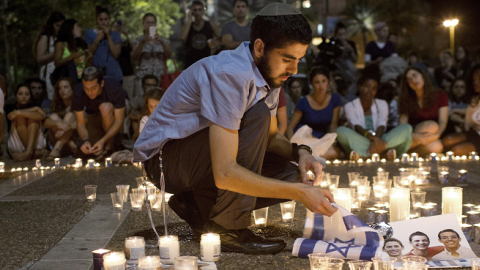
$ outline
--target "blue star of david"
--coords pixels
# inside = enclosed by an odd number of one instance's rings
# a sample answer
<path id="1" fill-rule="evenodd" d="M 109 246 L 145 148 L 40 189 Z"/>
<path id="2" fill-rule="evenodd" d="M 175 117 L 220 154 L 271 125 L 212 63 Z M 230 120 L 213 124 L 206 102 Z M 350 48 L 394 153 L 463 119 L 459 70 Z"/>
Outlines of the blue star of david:
<path id="1" fill-rule="evenodd" d="M 342 256 L 346 258 L 348 253 L 349 249 L 355 247 L 360 247 L 356 245 L 353 245 L 354 241 L 354 238 L 350 239 L 352 240 L 343 241 L 337 238 L 335 238 L 333 243 L 328 243 L 327 250 L 326 248 L 326 253 L 332 253 L 330 252 L 338 251 Z M 341 243 L 348 244 L 347 246 L 343 247 L 339 247 L 336 245 L 334 243 Z"/>

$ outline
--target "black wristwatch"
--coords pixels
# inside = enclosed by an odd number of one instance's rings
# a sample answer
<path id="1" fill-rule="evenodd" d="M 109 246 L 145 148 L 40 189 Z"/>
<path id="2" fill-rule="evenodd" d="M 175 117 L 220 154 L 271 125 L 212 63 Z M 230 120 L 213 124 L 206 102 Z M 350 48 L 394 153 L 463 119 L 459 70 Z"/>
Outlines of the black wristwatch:
<path id="1" fill-rule="evenodd" d="M 86 142 L 90 140 L 88 138 L 84 140 L 82 140 L 82 145 Z"/>
<path id="2" fill-rule="evenodd" d="M 298 151 L 301 149 L 303 149 L 307 151 L 311 154 L 313 154 L 313 150 L 307 145 L 302 145 L 304 144 L 298 145 L 296 143 L 292 143 L 292 156 L 294 161 L 298 163 L 299 161 L 299 156 Z"/>

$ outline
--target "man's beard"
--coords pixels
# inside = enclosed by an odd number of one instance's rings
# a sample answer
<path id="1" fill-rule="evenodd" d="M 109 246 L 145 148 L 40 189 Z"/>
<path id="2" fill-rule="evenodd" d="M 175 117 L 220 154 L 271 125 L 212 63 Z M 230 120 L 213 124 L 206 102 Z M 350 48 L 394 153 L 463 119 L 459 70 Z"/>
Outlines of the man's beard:
<path id="1" fill-rule="evenodd" d="M 277 81 L 274 80 L 283 77 L 287 77 L 291 75 L 291 73 L 286 73 L 281 75 L 277 78 L 275 78 L 271 76 L 272 72 L 272 69 L 268 62 L 269 62 L 269 58 L 266 52 L 263 57 L 261 57 L 259 61 L 258 68 L 261 74 L 269 86 L 273 89 L 278 88 L 284 85 L 285 81 L 281 80 Z"/>

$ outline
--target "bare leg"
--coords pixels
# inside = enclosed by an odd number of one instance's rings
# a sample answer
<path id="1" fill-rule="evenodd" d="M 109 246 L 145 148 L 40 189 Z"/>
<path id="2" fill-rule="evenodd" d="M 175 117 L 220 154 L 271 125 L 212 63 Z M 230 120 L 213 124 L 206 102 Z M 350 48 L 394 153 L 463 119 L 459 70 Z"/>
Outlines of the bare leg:
<path id="1" fill-rule="evenodd" d="M 20 140 L 25 148 L 28 143 L 27 128 L 27 119 L 23 117 L 16 117 L 14 120 L 13 124 L 14 124 L 17 130 Z"/>
<path id="2" fill-rule="evenodd" d="M 38 134 L 40 127 L 40 122 L 38 121 L 33 120 L 29 119 L 26 119 L 27 129 L 26 136 L 27 134 L 27 142 L 26 146 L 24 143 L 25 151 L 26 152 L 20 153 L 14 153 L 12 154 L 15 160 L 27 160 L 31 159 L 33 154 L 36 149 L 36 144 L 38 140 Z"/>
<path id="3" fill-rule="evenodd" d="M 330 146 L 326 153 L 321 156 L 322 157 L 328 160 L 333 159 L 334 159 L 338 158 L 340 151 L 340 149 L 338 147 Z"/>
<path id="4" fill-rule="evenodd" d="M 439 128 L 438 124 L 434 121 L 428 120 L 430 121 L 426 121 L 422 122 L 416 126 L 412 134 L 412 143 L 410 147 L 410 151 L 411 150 L 422 144 L 421 142 L 416 139 L 414 134 L 423 134 L 427 133 L 430 134 L 434 134 L 439 131 L 438 130 Z"/>
<path id="5" fill-rule="evenodd" d="M 474 145 L 472 143 L 468 142 L 463 142 L 456 145 L 451 148 L 451 152 L 452 150 L 456 156 L 460 156 L 467 155 L 473 151 L 476 151 L 476 149 Z"/>
<path id="6" fill-rule="evenodd" d="M 456 145 L 467 141 L 467 140 L 466 136 L 462 133 L 453 133 L 455 134 L 450 134 L 446 136 L 442 139 L 442 143 L 444 147 L 446 150 L 450 150 Z"/>
<path id="7" fill-rule="evenodd" d="M 113 124 L 115 119 L 114 116 L 114 108 L 112 103 L 106 102 L 107 103 L 102 103 L 99 107 L 102 119 L 103 130 L 106 132 L 110 129 Z M 114 137 L 111 137 L 105 144 L 105 149 L 103 150 L 113 150 L 114 146 Z"/>

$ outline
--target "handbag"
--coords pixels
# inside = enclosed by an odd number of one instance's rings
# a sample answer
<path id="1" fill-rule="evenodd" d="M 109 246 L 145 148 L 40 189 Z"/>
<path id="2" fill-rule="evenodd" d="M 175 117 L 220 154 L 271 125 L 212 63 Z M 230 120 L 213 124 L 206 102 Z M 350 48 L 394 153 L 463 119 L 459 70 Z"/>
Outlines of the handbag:
<path id="1" fill-rule="evenodd" d="M 172 59 L 175 69 L 176 70 L 172 73 L 168 74 L 168 70 L 167 68 L 166 61 L 164 61 L 164 65 L 165 69 L 164 73 L 161 77 L 160 87 L 165 91 L 166 91 L 176 78 L 180 76 L 181 72 L 182 71 L 178 71 L 175 60 L 172 56 L 171 60 Z"/>

